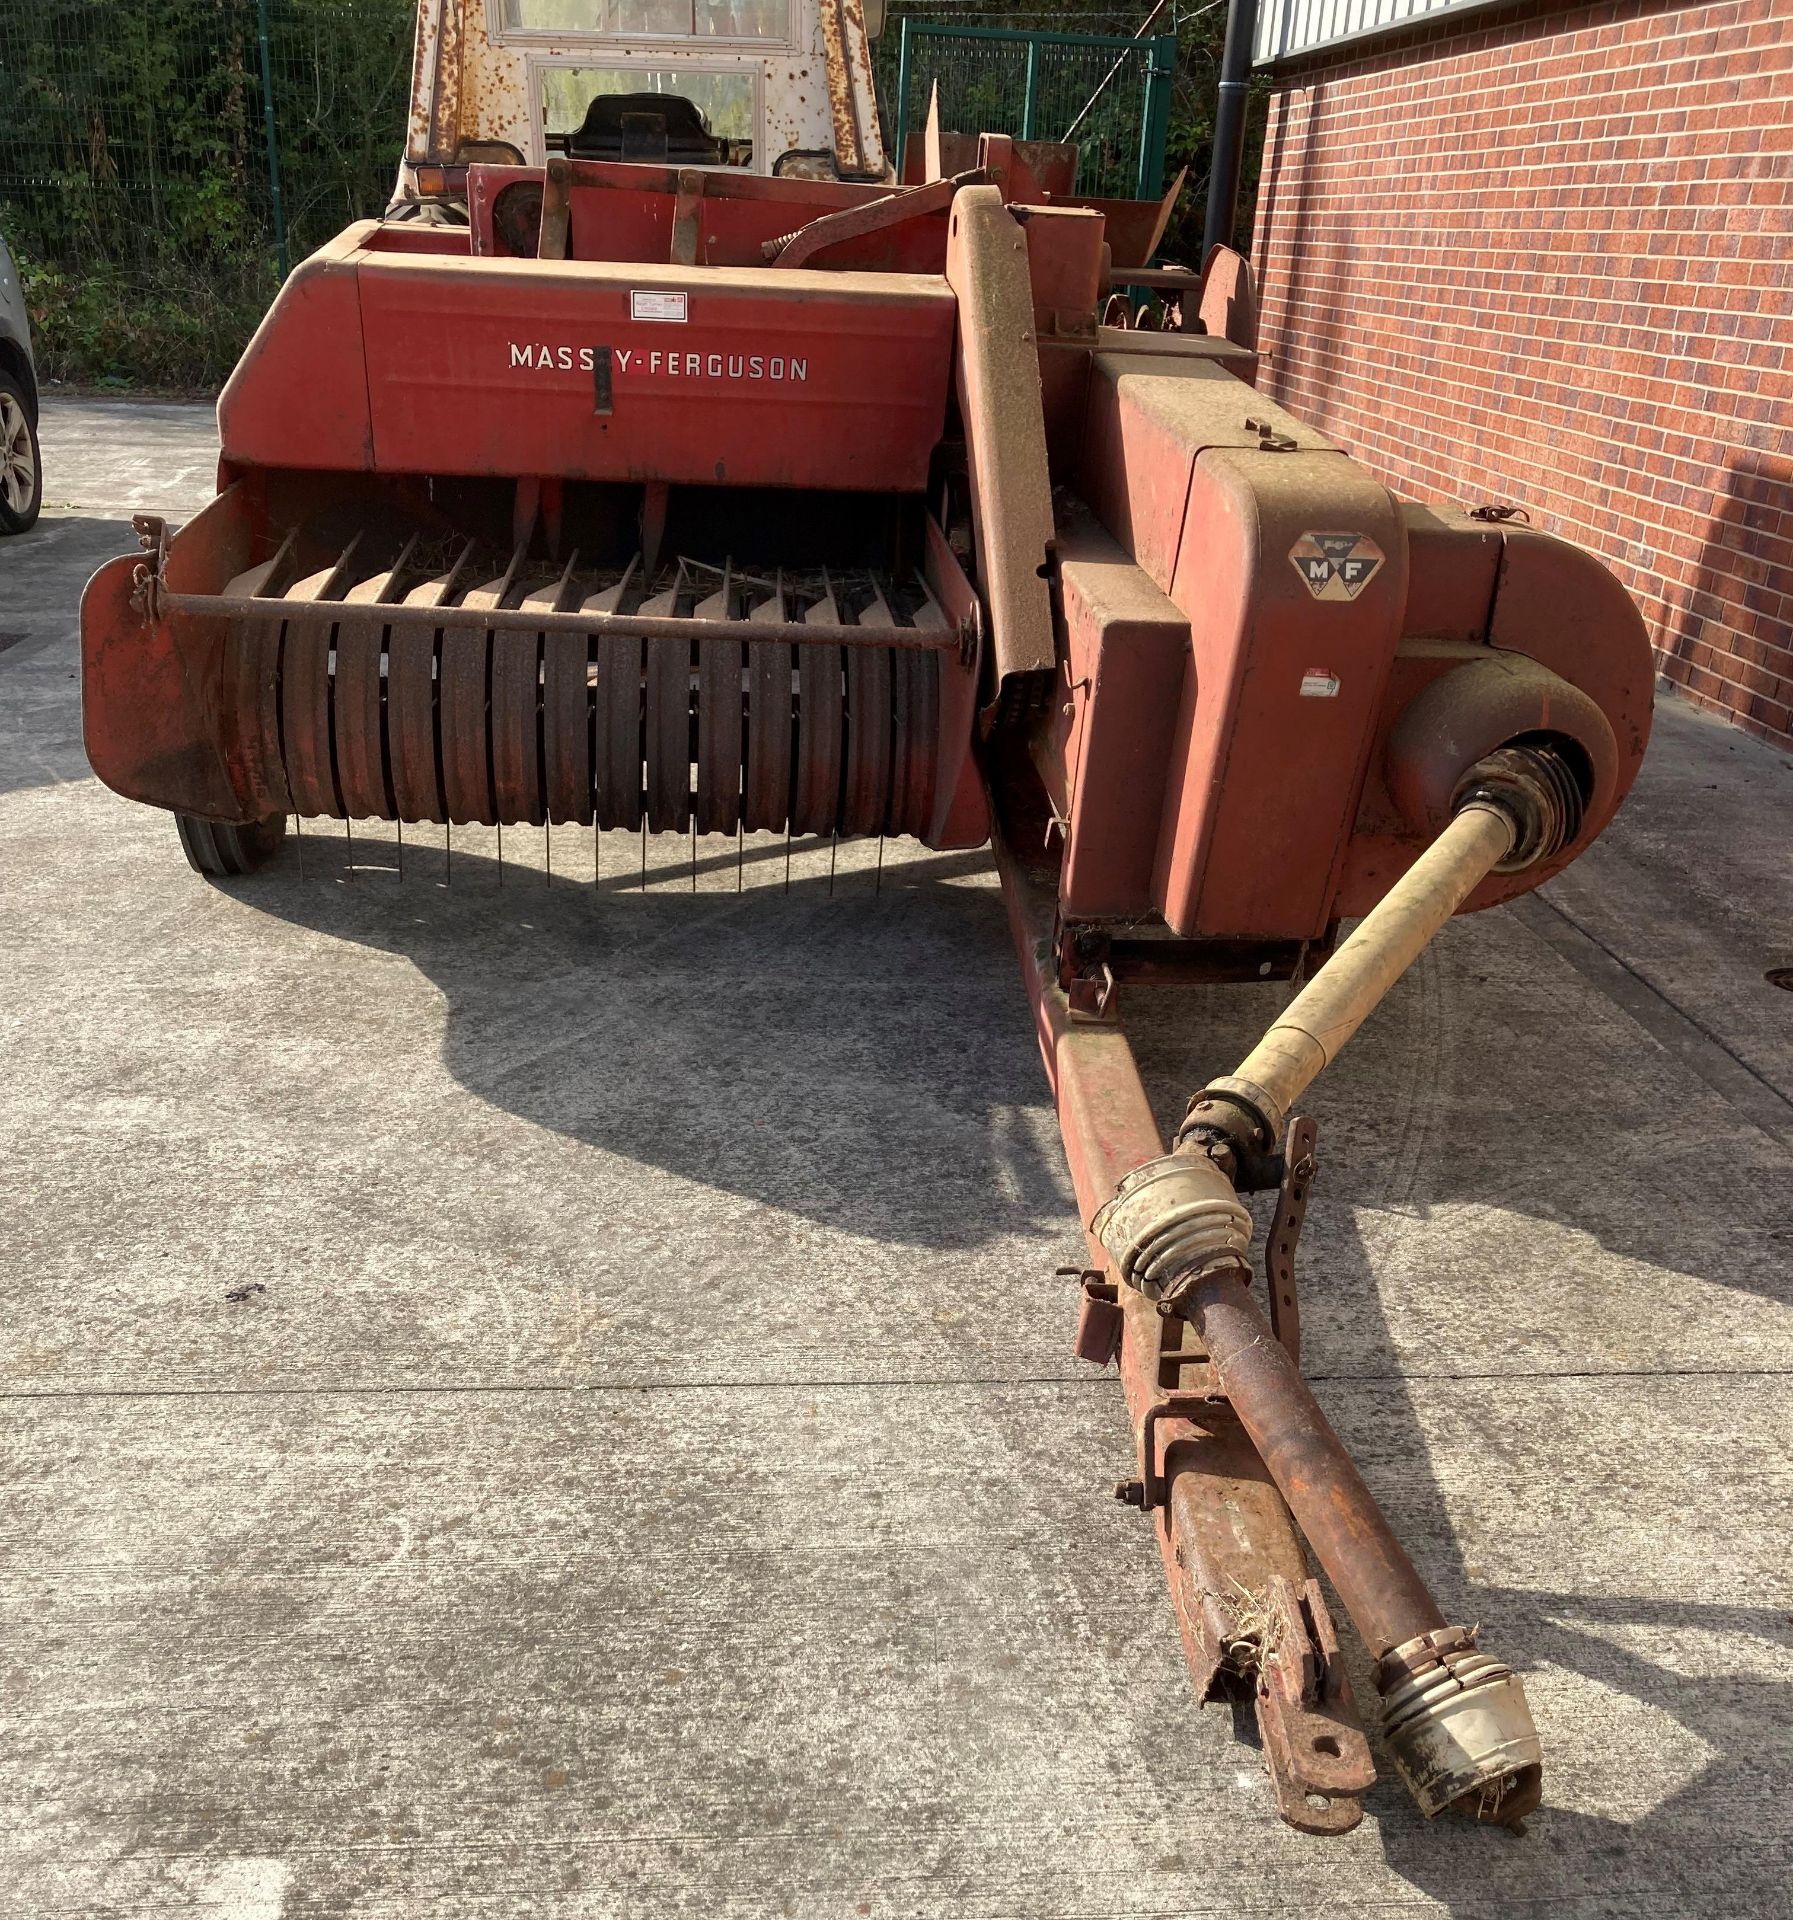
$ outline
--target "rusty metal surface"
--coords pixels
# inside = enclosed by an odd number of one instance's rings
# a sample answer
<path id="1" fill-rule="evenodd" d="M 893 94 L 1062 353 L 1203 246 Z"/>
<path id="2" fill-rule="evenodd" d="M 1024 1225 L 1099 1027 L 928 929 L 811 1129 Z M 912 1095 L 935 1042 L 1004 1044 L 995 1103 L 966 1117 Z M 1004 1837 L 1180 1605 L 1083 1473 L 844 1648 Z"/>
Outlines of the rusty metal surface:
<path id="1" fill-rule="evenodd" d="M 1047 571 L 1054 527 L 1025 238 L 994 186 L 966 189 L 953 202 L 946 273 L 959 304 L 958 390 L 968 452 L 971 508 L 981 586 L 989 622 L 987 635 L 997 686 L 1013 675 L 1052 671 L 1055 655 Z"/>
<path id="2" fill-rule="evenodd" d="M 1203 269 L 1195 309 L 1206 335 L 1223 338 L 1255 354 L 1258 343 L 1258 302 L 1251 263 L 1228 246 L 1215 247 Z"/>
<path id="3" fill-rule="evenodd" d="M 335 756 L 343 812 L 352 817 L 389 816 L 393 808 L 387 790 L 381 747 L 384 735 L 382 662 L 384 633 L 377 618 L 345 618 L 337 624 L 334 700 Z"/>
<path id="4" fill-rule="evenodd" d="M 1186 1306 L 1205 1344 L 1224 1391 L 1373 1656 L 1448 1624 L 1291 1358 L 1238 1278 L 1218 1271 L 1199 1277 L 1190 1290 Z"/>
<path id="5" fill-rule="evenodd" d="M 983 679 L 984 625 L 981 601 L 938 523 L 931 514 L 926 523 L 922 575 L 947 627 L 960 636 L 960 662 L 965 671 L 944 670 L 939 675 L 939 719 L 937 731 L 941 757 L 936 776 L 936 804 L 927 837 L 931 845 L 980 845 L 987 835 L 988 803 L 983 779 L 973 754 L 977 695 Z"/>
<path id="6" fill-rule="evenodd" d="M 539 632 L 606 634 L 670 640 L 697 638 L 702 624 L 689 614 L 532 613 L 514 608 L 484 607 L 454 602 L 455 625 L 471 631 L 487 632 L 528 627 Z M 960 652 L 960 636 L 935 628 L 896 626 L 874 632 L 869 623 L 834 625 L 786 621 L 756 627 L 756 636 L 785 641 L 877 650 L 915 650 L 945 654 Z M 257 618 L 263 615 L 267 603 L 237 596 L 172 592 L 163 596 L 168 613 L 207 617 Z M 382 611 L 382 621 L 390 631 L 441 627 L 444 617 L 427 606 L 399 604 Z"/>
<path id="7" fill-rule="evenodd" d="M 794 232 L 762 243 L 765 259 L 786 270 L 806 265 L 819 254 L 845 242 L 886 230 L 911 219 L 945 210 L 961 187 L 986 183 L 987 176 L 975 169 L 962 174 L 902 190 L 893 194 L 819 216 Z"/>
<path id="8" fill-rule="evenodd" d="M 487 646 L 484 634 L 476 628 L 449 626 L 442 630 L 439 657 L 441 772 L 448 820 L 455 824 L 479 823 L 494 824 L 496 819 L 488 776 Z"/>
<path id="9" fill-rule="evenodd" d="M 544 168 L 536 256 L 544 260 L 566 259 L 571 251 L 569 188 L 570 184 L 570 164 L 565 160 L 557 157 L 549 159 Z"/>
<path id="10" fill-rule="evenodd" d="M 576 12 L 557 28 L 517 33 L 496 0 L 426 0 L 419 6 L 401 192 L 417 194 L 416 167 L 422 163 L 446 164 L 483 144 L 506 142 L 539 163 L 544 156 L 543 130 L 532 88 L 534 62 L 600 64 L 617 44 L 590 7 L 586 26 L 579 25 Z M 783 154 L 831 147 L 830 89 L 815 5 L 807 0 L 797 11 L 797 33 L 738 43 L 729 56 L 754 78 L 758 108 L 755 163 L 763 172 Z M 862 13 L 854 0 L 855 29 L 844 35 L 846 99 L 863 134 L 862 159 L 874 174 L 883 170 Z M 650 67 L 688 68 L 694 55 L 691 37 L 642 31 L 650 22 L 640 18 L 626 40 L 628 56 Z"/>
<path id="11" fill-rule="evenodd" d="M 283 622 L 272 618 L 233 623 L 221 653 L 222 689 L 220 707 L 234 738 L 229 758 L 237 769 L 245 810 L 251 819 L 289 811 L 292 803 L 280 749 L 278 698 Z"/>
<path id="12" fill-rule="evenodd" d="M 981 812 L 966 831 L 937 785 L 961 760 L 942 750 L 941 725 L 970 726 L 977 658 L 925 578 L 802 570 L 752 574 L 683 559 L 651 576 L 638 555 L 622 567 L 546 566 L 520 545 L 504 559 L 466 542 L 408 540 L 398 555 L 346 548 L 295 578 L 302 554 L 316 558 L 317 536 L 288 534 L 275 557 L 235 574 L 219 593 L 176 593 L 166 616 L 196 630 L 223 633 L 236 788 L 307 812 L 502 824 L 568 821 L 673 832 L 757 830 L 931 836 L 940 817 L 970 845 L 982 837 Z M 139 565 L 139 597 L 161 599 L 159 576 Z M 216 813 L 229 818 L 244 804 L 232 792 Z"/>
<path id="13" fill-rule="evenodd" d="M 540 635 L 512 628 L 491 636 L 491 708 L 492 774 L 495 810 L 500 819 L 542 824 L 545 817 L 541 744 L 543 716 L 540 682 Z"/>
<path id="14" fill-rule="evenodd" d="M 1270 1324 L 1275 1335 L 1298 1365 L 1300 1357 L 1299 1297 L 1295 1265 L 1297 1249 L 1316 1166 L 1317 1125 L 1309 1116 L 1295 1115 L 1288 1120 L 1283 1147 L 1285 1171 L 1280 1187 L 1277 1206 L 1265 1240 L 1264 1267 Z"/>
<path id="15" fill-rule="evenodd" d="M 338 790 L 344 813 L 350 817 L 390 816 L 393 809 L 384 763 L 384 625 L 375 613 L 358 616 L 346 613 L 336 622 L 332 726 L 332 742 Z M 376 607 L 395 577 L 390 574 L 359 581 L 343 595 L 343 606 Z"/>
<path id="16" fill-rule="evenodd" d="M 340 812 L 331 755 L 330 674 L 335 627 L 327 616 L 317 619 L 289 618 L 286 623 L 281 668 L 281 727 L 284 767 L 296 812 L 331 815 Z M 310 576 L 288 589 L 286 600 L 303 603 L 318 600 L 339 574 L 335 567 Z"/>
<path id="17" fill-rule="evenodd" d="M 1095 343 L 1105 261 L 1104 225 L 1101 217 L 1086 210 L 1054 206 L 1015 205 L 1010 215 L 1023 232 L 1035 325 L 1041 340 L 1075 340 L 1085 345 Z"/>
<path id="18" fill-rule="evenodd" d="M 1117 1284 L 1105 1278 L 1100 1268 L 1081 1270 L 1079 1310 L 1072 1347 L 1076 1357 L 1101 1367 L 1113 1364 L 1120 1355 L 1125 1324 L 1123 1311 L 1119 1305 Z"/>
<path id="19" fill-rule="evenodd" d="M 826 642 L 797 648 L 798 697 L 800 710 L 815 723 L 806 752 L 799 757 L 791 818 L 792 830 L 803 834 L 831 830 L 838 817 L 845 707 L 843 654 Z M 810 611 L 831 623 L 839 618 L 832 593 L 827 591 Z"/>
<path id="20" fill-rule="evenodd" d="M 598 822 L 632 830 L 642 825 L 642 744 L 644 721 L 644 640 L 633 635 L 599 635 L 596 642 L 597 745 L 594 769 L 594 808 Z"/>
<path id="21" fill-rule="evenodd" d="M 447 818 L 438 780 L 436 735 L 435 638 L 431 632 L 416 631 L 392 635 L 388 656 L 387 699 L 387 737 L 390 745 L 395 809 L 402 822 L 443 821 Z"/>
<path id="22" fill-rule="evenodd" d="M 1358 1798 L 1374 1784 L 1375 1770 L 1331 1619 L 1318 1581 L 1274 1577 L 1268 1585 L 1261 1654 L 1256 1667 L 1255 1710 L 1267 1766 L 1284 1820 L 1300 1830 L 1322 1835 L 1348 1831 L 1362 1816 Z"/>
<path id="23" fill-rule="evenodd" d="M 886 832 L 925 839 L 930 831 L 940 753 L 939 728 L 939 655 L 903 650 L 891 655 L 893 723 L 892 789 Z"/>
<path id="24" fill-rule="evenodd" d="M 748 703 L 750 723 L 745 782 L 749 830 L 780 830 L 789 819 L 792 790 L 793 729 L 793 649 L 786 641 L 750 639 L 747 647 Z"/>
<path id="25" fill-rule="evenodd" d="M 888 655 L 856 649 L 845 656 L 845 767 L 839 827 L 844 834 L 871 834 L 883 831 L 889 789 L 891 734 L 891 673 Z"/>
<path id="26" fill-rule="evenodd" d="M 815 0 L 823 55 L 832 144 L 837 170 L 845 178 L 882 178 L 887 172 L 871 69 L 870 51 L 862 0 Z"/>
<path id="27" fill-rule="evenodd" d="M 543 710 L 542 752 L 547 819 L 555 823 L 590 824 L 593 818 L 593 780 L 592 729 L 588 713 L 589 642 L 580 636 L 559 632 L 542 634 Z"/>
<path id="28" fill-rule="evenodd" d="M 648 641 L 645 696 L 646 712 L 647 823 L 650 830 L 683 832 L 690 825 L 690 750 L 693 641 L 659 639 Z"/>
<path id="29" fill-rule="evenodd" d="M 698 738 L 696 768 L 696 823 L 699 833 L 734 834 L 742 823 L 743 686 L 744 650 L 740 640 L 726 635 L 701 639 L 698 644 Z M 756 733 L 760 716 L 756 702 Z"/>
<path id="30" fill-rule="evenodd" d="M 679 265 L 695 265 L 704 257 L 702 220 L 706 175 L 698 169 L 681 169 L 677 178 L 677 189 L 673 209 L 669 261 Z"/>
<path id="31" fill-rule="evenodd" d="M 1288 1509 L 1240 1423 L 1223 1403 L 1211 1358 L 1186 1322 L 1164 1319 L 1136 1290 L 1121 1283 L 1092 1235 L 1090 1253 L 1102 1265 L 1084 1277 L 1079 1335 L 1092 1359 L 1106 1358 L 1118 1335 L 1121 1376 L 1134 1433 L 1139 1478 L 1117 1491 L 1150 1513 L 1193 1684 L 1202 1699 L 1247 1688 L 1256 1696 L 1266 1758 L 1284 1817 L 1308 1831 L 1337 1832 L 1355 1825 L 1374 1772 L 1330 1631 L 1295 1609 L 1277 1618 L 1278 1594 L 1307 1586 L 1306 1559 Z M 1161 1154 L 1163 1145 L 1125 1035 L 1114 1021 L 1077 1021 L 1053 971 L 1053 875 L 1030 869 L 1000 831 L 993 846 L 1082 1215 L 1087 1223 L 1126 1173 Z M 1275 1677 L 1282 1660 L 1294 1661 L 1297 1685 Z"/>

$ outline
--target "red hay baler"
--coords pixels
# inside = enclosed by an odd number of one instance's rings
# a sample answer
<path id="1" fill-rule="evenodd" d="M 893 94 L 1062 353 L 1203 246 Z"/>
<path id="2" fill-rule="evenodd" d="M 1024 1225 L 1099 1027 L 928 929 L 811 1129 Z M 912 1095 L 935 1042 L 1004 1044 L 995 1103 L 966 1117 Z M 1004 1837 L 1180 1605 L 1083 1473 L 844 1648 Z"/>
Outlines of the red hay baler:
<path id="1" fill-rule="evenodd" d="M 1402 502 L 1331 442 L 1259 392 L 1249 271 L 1222 250 L 1201 277 L 1117 266 L 1109 209 L 1056 194 L 1015 143 L 987 135 L 959 176 L 892 188 L 569 159 L 467 169 L 467 226 L 361 222 L 294 272 L 222 395 L 219 495 L 180 532 L 140 521 L 146 553 L 101 568 L 82 607 L 85 730 L 92 766 L 119 793 L 175 812 L 192 863 L 216 876 L 262 865 L 292 816 L 677 832 L 912 836 L 932 848 L 993 846 L 1089 1240 L 1078 1351 L 1121 1368 L 1139 1459 L 1123 1495 L 1152 1519 L 1199 1692 L 1253 1698 L 1284 1817 L 1313 1832 L 1352 1826 L 1374 1770 L 1309 1549 L 1370 1649 L 1389 1753 L 1422 1805 L 1515 1824 L 1539 1798 L 1540 1750 L 1517 1679 L 1438 1609 L 1300 1376 L 1294 1252 L 1315 1159 L 1302 1092 L 1452 912 L 1493 906 L 1558 872 L 1608 823 L 1636 774 L 1649 728 L 1653 668 L 1639 617 L 1615 579 L 1589 556 L 1512 516 Z M 1250 1058 L 1197 1091 L 1168 1151 L 1141 1088 L 1120 1015 L 1136 985 L 1307 978 Z M 1131 278 L 1167 303 L 1168 331 L 1102 324 Z M 1243 1192 L 1277 1192 L 1258 1281 Z"/>

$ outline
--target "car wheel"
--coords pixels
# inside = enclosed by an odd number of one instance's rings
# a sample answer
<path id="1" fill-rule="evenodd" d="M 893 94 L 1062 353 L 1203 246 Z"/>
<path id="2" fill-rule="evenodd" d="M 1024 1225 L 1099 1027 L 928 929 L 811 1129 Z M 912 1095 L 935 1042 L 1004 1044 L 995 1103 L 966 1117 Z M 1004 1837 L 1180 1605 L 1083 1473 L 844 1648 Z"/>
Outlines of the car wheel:
<path id="1" fill-rule="evenodd" d="M 209 878 L 236 877 L 254 872 L 271 859 L 283 843 L 287 830 L 287 818 L 280 814 L 242 827 L 183 814 L 175 815 L 180 842 L 192 869 Z"/>
<path id="2" fill-rule="evenodd" d="M 0 373 L 0 534 L 19 533 L 29 529 L 38 518 L 42 493 L 42 467 L 37 433 L 21 387 L 12 375 Z"/>

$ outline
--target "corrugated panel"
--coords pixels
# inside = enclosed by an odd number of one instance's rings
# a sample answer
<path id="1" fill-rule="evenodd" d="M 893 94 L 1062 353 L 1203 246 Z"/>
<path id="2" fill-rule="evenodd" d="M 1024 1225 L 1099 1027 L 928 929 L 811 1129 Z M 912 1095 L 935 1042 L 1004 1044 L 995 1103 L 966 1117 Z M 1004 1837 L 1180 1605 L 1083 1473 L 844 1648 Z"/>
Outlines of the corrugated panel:
<path id="1" fill-rule="evenodd" d="M 1475 10 L 1495 4 L 1500 0 L 1261 0 L 1256 34 L 1255 61 L 1259 66 L 1380 33 L 1422 17 Z"/>

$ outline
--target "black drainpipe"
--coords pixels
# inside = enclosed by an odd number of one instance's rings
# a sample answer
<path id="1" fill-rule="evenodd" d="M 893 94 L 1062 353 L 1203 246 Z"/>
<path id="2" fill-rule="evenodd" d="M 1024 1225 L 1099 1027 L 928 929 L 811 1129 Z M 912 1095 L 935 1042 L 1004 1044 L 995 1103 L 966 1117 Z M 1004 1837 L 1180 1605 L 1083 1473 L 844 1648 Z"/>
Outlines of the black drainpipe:
<path id="1" fill-rule="evenodd" d="M 1216 245 L 1231 245 L 1235 226 L 1245 131 L 1249 79 L 1257 16 L 1257 0 L 1230 0 L 1222 58 L 1202 252 L 1204 264 Z"/>

